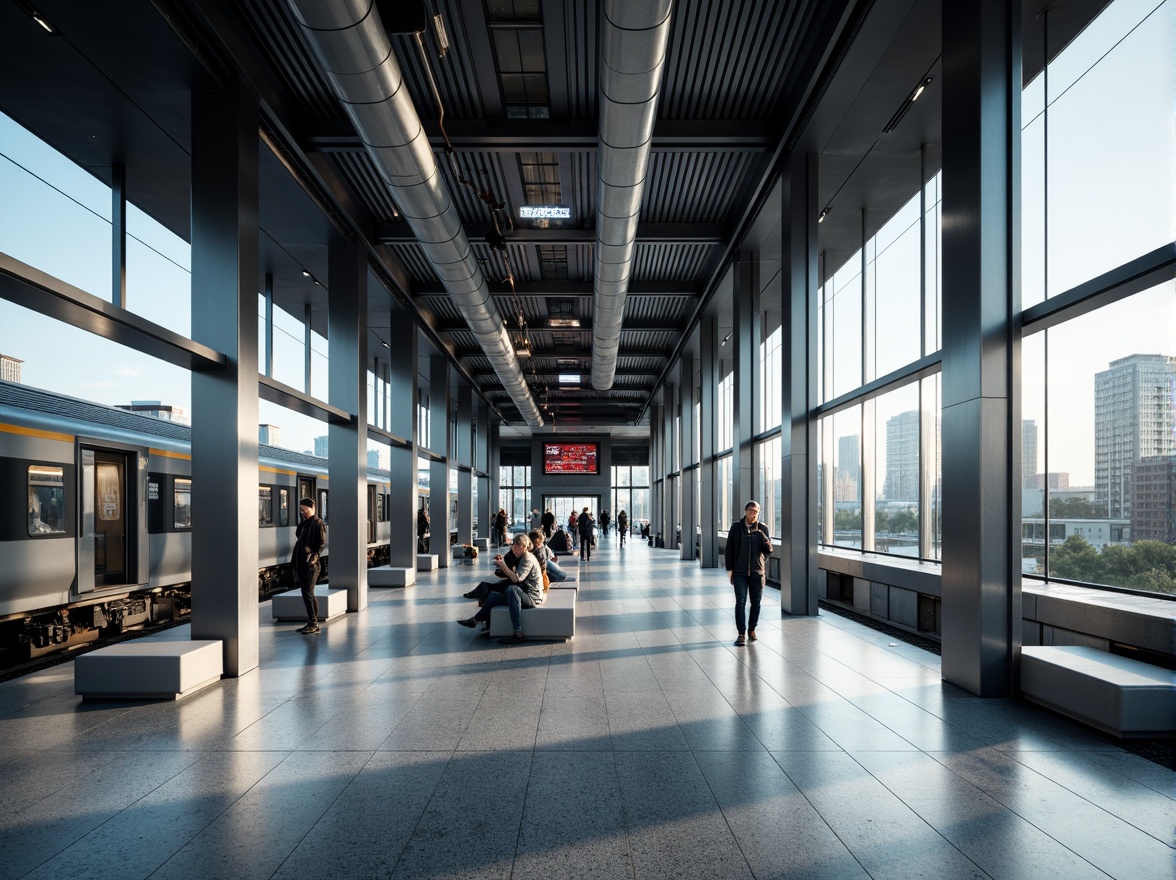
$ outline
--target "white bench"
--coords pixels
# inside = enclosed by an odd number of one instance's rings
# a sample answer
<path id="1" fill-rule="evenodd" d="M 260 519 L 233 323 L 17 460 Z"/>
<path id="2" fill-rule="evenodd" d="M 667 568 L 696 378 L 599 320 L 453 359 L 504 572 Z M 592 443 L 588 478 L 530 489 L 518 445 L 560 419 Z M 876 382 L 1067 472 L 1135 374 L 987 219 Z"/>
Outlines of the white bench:
<path id="1" fill-rule="evenodd" d="M 274 595 L 271 601 L 273 619 L 280 621 L 297 620 L 306 621 L 307 617 L 305 604 L 300 590 L 293 590 Z M 326 584 L 316 585 L 315 593 L 318 603 L 320 623 L 347 613 L 347 591 L 343 589 L 332 589 Z"/>
<path id="2" fill-rule="evenodd" d="M 573 589 L 548 590 L 545 601 L 537 607 L 523 609 L 521 613 L 521 626 L 524 637 L 528 639 L 552 639 L 567 640 L 575 635 L 575 611 L 577 591 Z M 490 636 L 495 637 L 506 637 L 512 635 L 513 631 L 508 608 L 504 606 L 495 606 L 491 611 Z"/>
<path id="3" fill-rule="evenodd" d="M 178 699 L 219 680 L 223 673 L 222 641 L 216 640 L 157 641 L 149 638 L 111 645 L 76 657 L 74 661 L 75 693 L 86 699 Z"/>
<path id="4" fill-rule="evenodd" d="M 417 554 L 417 571 L 433 571 L 439 569 L 439 557 L 435 554 Z"/>
<path id="5" fill-rule="evenodd" d="M 406 587 L 416 583 L 416 568 L 379 566 L 368 569 L 368 584 L 372 587 Z"/>
<path id="6" fill-rule="evenodd" d="M 479 551 L 488 553 L 490 549 L 490 538 L 477 538 L 473 540 L 473 545 L 477 547 Z"/>
<path id="7" fill-rule="evenodd" d="M 1116 736 L 1156 736 L 1176 732 L 1176 672 L 1085 646 L 1025 646 L 1021 656 L 1021 691 L 1026 698 Z"/>

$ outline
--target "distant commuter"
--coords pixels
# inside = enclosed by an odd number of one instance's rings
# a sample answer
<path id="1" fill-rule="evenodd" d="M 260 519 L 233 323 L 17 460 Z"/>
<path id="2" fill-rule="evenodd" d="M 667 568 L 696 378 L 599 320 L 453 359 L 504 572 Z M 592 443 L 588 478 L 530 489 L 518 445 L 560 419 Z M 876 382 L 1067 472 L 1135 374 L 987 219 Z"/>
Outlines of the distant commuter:
<path id="1" fill-rule="evenodd" d="M 757 637 L 755 631 L 759 616 L 765 572 L 765 560 L 773 551 L 767 526 L 757 521 L 760 510 L 758 502 L 750 501 L 745 506 L 745 516 L 731 526 L 725 549 L 725 563 L 735 595 L 735 614 L 738 633 L 735 646 L 744 646 L 747 640 L 755 641 Z M 745 606 L 750 598 L 750 618 L 745 618 Z"/>
<path id="2" fill-rule="evenodd" d="M 610 519 L 610 515 L 607 509 L 602 511 L 600 518 L 600 522 L 602 535 L 607 536 Z"/>
<path id="3" fill-rule="evenodd" d="M 302 498 L 299 505 L 301 521 L 296 528 L 296 541 L 292 556 L 296 580 L 306 607 L 308 623 L 298 631 L 304 634 L 314 634 L 320 631 L 318 623 L 318 605 L 315 590 L 320 571 L 320 555 L 326 543 L 326 526 L 322 519 L 315 514 L 315 502 L 309 498 Z"/>
<path id="4" fill-rule="evenodd" d="M 495 515 L 494 520 L 494 525 L 496 544 L 501 546 L 507 543 L 506 533 L 508 522 L 506 510 L 501 508 Z"/>
<path id="5" fill-rule="evenodd" d="M 579 534 L 580 558 L 584 561 L 590 561 L 595 525 L 595 521 L 590 512 L 589 508 L 585 505 L 577 521 L 577 527 Z"/>
<path id="6" fill-rule="evenodd" d="M 619 538 L 619 545 L 623 547 L 627 536 L 629 525 L 628 516 L 625 510 L 621 509 L 617 515 L 616 525 Z"/>
<path id="7" fill-rule="evenodd" d="M 555 530 L 556 517 L 549 507 L 544 512 L 542 518 L 542 528 L 546 538 L 549 540 L 552 536 Z"/>
<path id="8" fill-rule="evenodd" d="M 417 521 L 418 553 L 424 554 L 429 552 L 430 522 L 429 516 L 425 507 L 418 508 Z"/>

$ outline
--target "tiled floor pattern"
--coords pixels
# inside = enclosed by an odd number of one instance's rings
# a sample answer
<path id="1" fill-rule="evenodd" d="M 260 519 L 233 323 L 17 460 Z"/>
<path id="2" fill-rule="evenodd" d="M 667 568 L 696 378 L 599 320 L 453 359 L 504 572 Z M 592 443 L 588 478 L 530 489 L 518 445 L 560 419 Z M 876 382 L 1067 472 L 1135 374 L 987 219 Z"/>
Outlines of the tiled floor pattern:
<path id="1" fill-rule="evenodd" d="M 318 637 L 303 637 L 261 608 L 261 669 L 174 703 L 81 703 L 73 694 L 71 663 L 0 685 L 0 878 L 543 878 L 1093 878 L 1173 878 L 1174 774 L 1062 720 L 1013 701 L 975 699 L 939 681 L 939 658 L 841 618 L 780 619 L 777 590 L 767 590 L 758 643 L 735 649 L 732 602 L 725 575 L 636 542 L 621 551 L 605 539 L 581 577 L 576 638 L 567 643 L 502 647 L 453 622 L 473 607 L 459 596 L 489 565 L 426 574 L 408 590 L 371 590 L 369 609 L 330 623 Z"/>

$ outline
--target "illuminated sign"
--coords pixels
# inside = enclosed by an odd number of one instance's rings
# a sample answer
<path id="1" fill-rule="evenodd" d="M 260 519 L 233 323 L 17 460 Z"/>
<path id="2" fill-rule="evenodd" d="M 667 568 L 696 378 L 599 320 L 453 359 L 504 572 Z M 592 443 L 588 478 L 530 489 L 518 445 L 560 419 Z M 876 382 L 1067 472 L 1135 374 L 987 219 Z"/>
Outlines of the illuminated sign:
<path id="1" fill-rule="evenodd" d="M 546 205 L 524 205 L 519 208 L 519 219 L 556 219 L 563 220 L 570 219 L 570 206 Z"/>

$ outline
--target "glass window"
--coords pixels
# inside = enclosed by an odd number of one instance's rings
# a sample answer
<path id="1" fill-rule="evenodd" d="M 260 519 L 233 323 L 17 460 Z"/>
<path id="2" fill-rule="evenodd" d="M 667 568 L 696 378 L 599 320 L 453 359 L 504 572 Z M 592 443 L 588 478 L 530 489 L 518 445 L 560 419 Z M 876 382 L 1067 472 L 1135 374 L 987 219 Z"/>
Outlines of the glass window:
<path id="1" fill-rule="evenodd" d="M 874 293 L 873 326 L 874 372 L 872 378 L 884 376 L 919 359 L 921 352 L 921 258 L 920 195 L 916 194 L 875 235 L 867 249 L 870 257 L 867 267 Z"/>
<path id="2" fill-rule="evenodd" d="M 716 523 L 720 532 L 725 534 L 735 519 L 733 512 L 733 482 L 732 455 L 727 455 L 715 460 L 715 471 L 716 483 L 715 487 Z"/>
<path id="3" fill-rule="evenodd" d="M 834 461 L 828 463 L 828 471 L 833 476 L 833 545 L 861 549 L 862 545 L 862 493 L 861 406 L 855 406 L 831 416 Z"/>
<path id="4" fill-rule="evenodd" d="M 56 466 L 30 465 L 27 472 L 28 486 L 28 535 L 35 536 L 62 534 L 66 533 L 65 518 L 64 469 Z"/>
<path id="5" fill-rule="evenodd" d="M 942 263 L 941 259 L 942 241 L 942 172 L 938 172 L 925 186 L 925 199 L 926 213 L 924 218 L 925 262 L 924 280 L 926 286 L 924 294 L 925 334 L 923 345 L 923 355 L 929 355 L 942 348 Z"/>
<path id="6" fill-rule="evenodd" d="M 175 478 L 173 486 L 173 527 L 178 530 L 190 530 L 192 526 L 191 493 L 191 479 Z"/>
<path id="7" fill-rule="evenodd" d="M 328 490 L 319 488 L 318 491 L 318 503 L 316 513 L 326 524 L 328 521 Z"/>
<path id="8" fill-rule="evenodd" d="M 923 418 L 921 425 L 922 454 L 920 523 L 921 555 L 925 559 L 940 560 L 942 543 L 942 488 L 941 375 L 937 373 L 922 380 L 921 407 Z"/>
<path id="9" fill-rule="evenodd" d="M 832 359 L 829 398 L 835 398 L 850 392 L 862 384 L 862 292 L 861 251 L 858 251 L 833 277 L 831 283 L 824 286 L 828 299 L 825 311 L 827 338 L 823 351 Z"/>
<path id="10" fill-rule="evenodd" d="M 874 406 L 875 416 L 875 484 L 880 490 L 876 495 L 874 506 L 874 549 L 879 552 L 918 557 L 920 549 L 919 539 L 921 418 L 918 383 L 913 383 L 877 397 Z"/>
<path id="11" fill-rule="evenodd" d="M 769 528 L 771 535 L 778 536 L 782 534 L 782 518 L 781 439 L 778 435 L 761 443 L 759 448 L 760 474 L 757 496 L 761 506 L 760 520 Z"/>
<path id="12" fill-rule="evenodd" d="M 184 336 L 191 336 L 191 304 L 190 245 L 133 205 L 127 204 L 126 271 L 126 303 L 128 310 Z"/>
<path id="13" fill-rule="evenodd" d="M 1022 547 L 1023 570 L 1063 579 L 1160 592 L 1176 592 L 1176 518 L 1172 512 L 1176 491 L 1176 416 L 1176 283 L 1170 281 L 1028 337 L 1023 344 L 1022 362 L 1027 381 L 1025 418 L 1034 422 L 1038 449 L 1045 452 L 1023 494 L 1024 522 L 1045 523 L 1048 542 Z M 1044 377 L 1044 390 L 1034 385 L 1031 369 Z"/>
<path id="14" fill-rule="evenodd" d="M 264 526 L 273 525 L 273 488 L 268 486 L 259 486 L 258 491 L 258 503 L 259 525 Z"/>
<path id="15" fill-rule="evenodd" d="M 290 501 L 289 497 L 290 493 L 288 489 L 282 488 L 279 493 L 278 525 L 282 527 L 289 527 L 289 507 Z"/>
<path id="16" fill-rule="evenodd" d="M 734 375 L 732 371 L 722 378 L 717 387 L 717 402 L 718 420 L 716 428 L 716 452 L 729 451 L 733 445 L 733 381 Z"/>
<path id="17" fill-rule="evenodd" d="M 760 344 L 760 384 L 761 398 L 759 412 L 760 423 L 757 430 L 764 432 L 780 426 L 781 421 L 783 368 L 782 359 L 782 328 L 777 324 Z"/>

